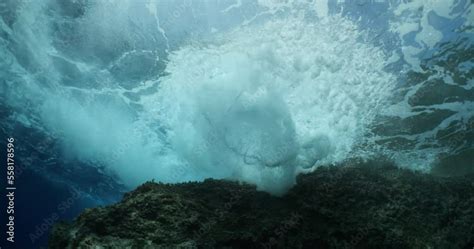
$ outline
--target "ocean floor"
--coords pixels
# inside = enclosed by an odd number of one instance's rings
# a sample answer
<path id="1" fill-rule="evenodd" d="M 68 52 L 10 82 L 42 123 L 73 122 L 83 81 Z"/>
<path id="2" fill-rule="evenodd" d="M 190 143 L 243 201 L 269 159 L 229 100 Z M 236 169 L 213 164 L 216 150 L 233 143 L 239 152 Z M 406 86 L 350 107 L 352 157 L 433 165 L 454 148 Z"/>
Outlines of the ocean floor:
<path id="1" fill-rule="evenodd" d="M 296 185 L 284 196 L 278 197 L 256 190 L 255 186 L 228 181 L 207 179 L 203 182 L 193 182 L 178 184 L 167 184 L 147 182 L 125 195 L 122 201 L 110 206 L 88 209 L 71 223 L 60 223 L 55 226 L 50 236 L 49 249 L 79 248 L 378 248 L 474 248 L 474 181 L 472 175 L 441 177 L 398 168 L 383 160 L 360 163 L 346 163 L 342 165 L 319 168 L 312 173 L 298 176 Z"/>

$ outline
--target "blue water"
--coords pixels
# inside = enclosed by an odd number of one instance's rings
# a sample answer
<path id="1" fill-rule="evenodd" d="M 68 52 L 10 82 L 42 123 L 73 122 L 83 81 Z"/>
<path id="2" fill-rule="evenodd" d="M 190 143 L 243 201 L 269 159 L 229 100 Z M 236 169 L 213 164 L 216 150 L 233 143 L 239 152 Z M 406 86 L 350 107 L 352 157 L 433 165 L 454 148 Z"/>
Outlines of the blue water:
<path id="1" fill-rule="evenodd" d="M 6 148 L 6 138 L 15 137 L 16 182 L 15 245 L 7 243 L 3 231 L 0 246 L 8 248 L 39 248 L 46 245 L 52 221 L 71 220 L 86 208 L 116 203 L 125 192 L 148 180 L 172 183 L 213 178 L 237 180 L 257 185 L 258 189 L 280 196 L 294 185 L 297 174 L 311 171 L 322 165 L 330 165 L 354 158 L 388 157 L 402 167 L 429 172 L 454 156 L 463 156 L 464 165 L 454 165 L 469 171 L 474 163 L 470 152 L 474 149 L 473 6 L 469 1 L 392 0 L 320 1 L 146 1 L 0 0 L 0 80 L 1 148 Z M 1 208 L 6 207 L 5 198 L 1 198 Z M 2 170 L 2 179 L 6 179 L 6 171 Z M 0 153 L 3 162 L 7 153 Z"/>

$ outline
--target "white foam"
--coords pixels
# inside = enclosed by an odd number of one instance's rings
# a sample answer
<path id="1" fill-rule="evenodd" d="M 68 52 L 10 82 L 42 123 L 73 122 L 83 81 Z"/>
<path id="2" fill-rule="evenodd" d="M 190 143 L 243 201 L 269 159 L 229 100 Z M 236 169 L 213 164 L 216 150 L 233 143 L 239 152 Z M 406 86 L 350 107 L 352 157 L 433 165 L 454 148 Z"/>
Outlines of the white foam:
<path id="1" fill-rule="evenodd" d="M 429 15 L 434 14 L 449 19 L 453 19 L 457 16 L 453 13 L 453 9 L 460 3 L 455 0 L 415 0 L 417 1 L 402 2 L 393 8 L 393 13 L 394 15 L 390 23 L 390 30 L 398 35 L 402 43 L 402 51 L 404 58 L 415 70 L 422 71 L 419 65 L 420 63 L 420 53 L 428 49 L 431 49 L 442 40 L 443 36 L 442 31 L 435 28 L 429 22 Z M 411 32 L 416 32 L 414 44 L 406 40 L 405 36 Z M 468 13 L 472 12 L 473 6 L 466 2 L 464 7 L 471 9 Z M 465 15 L 465 13 L 458 13 L 458 15 Z"/>
<path id="2" fill-rule="evenodd" d="M 264 10 L 253 17 L 243 16 L 241 26 L 224 33 L 221 28 L 202 43 L 189 43 L 171 54 L 166 70 L 170 74 L 156 82 L 150 80 L 137 85 L 132 91 L 136 93 L 152 84 L 160 84 L 158 92 L 141 98 L 139 102 L 144 109 L 131 110 L 123 96 L 125 90 L 113 81 L 106 66 L 113 66 L 114 61 L 104 60 L 105 66 L 95 63 L 68 61 L 76 65 L 81 74 L 97 77 L 97 86 L 76 89 L 65 87 L 53 90 L 41 87 L 34 75 L 25 75 L 33 83 L 24 89 L 28 97 L 40 98 L 35 102 L 41 121 L 49 131 L 61 131 L 63 153 L 79 160 L 100 163 L 131 187 L 151 179 L 170 183 L 213 178 L 235 179 L 255 184 L 261 189 L 279 195 L 294 184 L 296 172 L 307 172 L 320 165 L 335 163 L 346 159 L 356 145 L 366 142 L 368 127 L 378 112 L 385 108 L 392 94 L 395 78 L 384 70 L 389 58 L 380 49 L 365 41 L 357 25 L 339 15 L 325 17 L 328 11 L 324 4 L 315 6 L 320 19 L 308 21 L 306 8 L 296 9 L 288 15 L 302 17 L 269 16 L 273 13 L 282 13 L 281 9 L 294 7 L 293 2 L 260 1 Z M 166 19 L 159 20 L 155 2 L 149 0 L 148 9 L 132 1 L 121 4 L 114 2 L 99 2 L 94 4 L 76 24 L 84 39 L 79 47 L 88 52 L 95 51 L 110 52 L 122 48 L 124 43 L 136 44 L 143 38 L 148 46 L 155 40 L 141 34 L 149 32 L 166 38 L 164 46 L 169 47 L 170 30 L 165 30 Z M 38 61 L 48 62 L 50 53 L 62 57 L 61 51 L 55 51 L 48 32 L 41 32 L 41 44 L 28 37 L 29 44 L 38 44 Z M 60 86 L 61 71 L 51 63 L 45 63 L 45 75 L 52 84 Z M 141 17 L 138 27 L 128 17 Z M 49 22 L 34 24 L 48 30 Z M 174 31 L 187 28 L 178 23 Z M 23 25 L 28 32 L 30 17 Z M 235 6 L 229 13 L 241 7 Z M 140 48 L 131 47 L 132 52 Z M 81 62 L 89 67 L 81 67 Z M 88 102 L 82 99 L 89 96 Z"/>
<path id="3" fill-rule="evenodd" d="M 391 74 L 384 72 L 385 56 L 378 48 L 356 41 L 360 34 L 355 25 L 341 17 L 332 17 L 324 23 L 309 23 L 299 19 L 273 20 L 262 26 L 247 27 L 220 36 L 211 44 L 186 46 L 172 54 L 166 71 L 171 74 L 163 79 L 158 94 L 144 99 L 143 103 L 150 116 L 154 116 L 157 122 L 165 125 L 169 131 L 172 150 L 188 164 L 207 172 L 209 177 L 222 177 L 238 179 L 257 184 L 262 189 L 275 193 L 281 193 L 294 183 L 296 167 L 308 168 L 322 164 L 336 162 L 344 159 L 356 143 L 362 141 L 368 125 L 390 95 L 394 79 Z M 160 161 L 159 165 L 170 163 Z"/>

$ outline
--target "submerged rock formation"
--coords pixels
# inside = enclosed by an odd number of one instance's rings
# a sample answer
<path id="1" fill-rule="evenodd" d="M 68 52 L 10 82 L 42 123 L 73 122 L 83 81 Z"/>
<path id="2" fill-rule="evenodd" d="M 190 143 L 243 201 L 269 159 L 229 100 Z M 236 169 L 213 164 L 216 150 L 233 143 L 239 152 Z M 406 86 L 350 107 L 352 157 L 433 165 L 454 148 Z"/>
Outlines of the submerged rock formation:
<path id="1" fill-rule="evenodd" d="M 377 166 L 373 163 L 348 164 L 337 167 L 321 167 L 312 173 L 299 176 L 297 184 L 285 196 L 277 197 L 256 190 L 255 186 L 222 180 L 213 180 L 178 184 L 146 183 L 124 196 L 122 201 L 114 205 L 85 210 L 73 223 L 60 223 L 55 226 L 50 236 L 49 249 L 79 248 L 272 248 L 456 248 L 474 248 L 474 178 L 470 176 L 444 178 L 397 168 L 387 163 Z"/>

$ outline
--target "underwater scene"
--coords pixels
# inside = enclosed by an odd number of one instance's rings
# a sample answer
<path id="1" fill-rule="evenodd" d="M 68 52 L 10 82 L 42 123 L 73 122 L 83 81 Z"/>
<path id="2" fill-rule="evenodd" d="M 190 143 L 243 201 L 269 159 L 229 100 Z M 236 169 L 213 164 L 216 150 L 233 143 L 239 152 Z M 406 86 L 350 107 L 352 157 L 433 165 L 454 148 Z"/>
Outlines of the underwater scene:
<path id="1" fill-rule="evenodd" d="M 0 0 L 0 131 L 2 195 L 0 203 L 1 231 L 0 249 L 87 249 L 288 248 L 292 249 L 361 248 L 474 249 L 474 2 L 470 0 Z"/>

